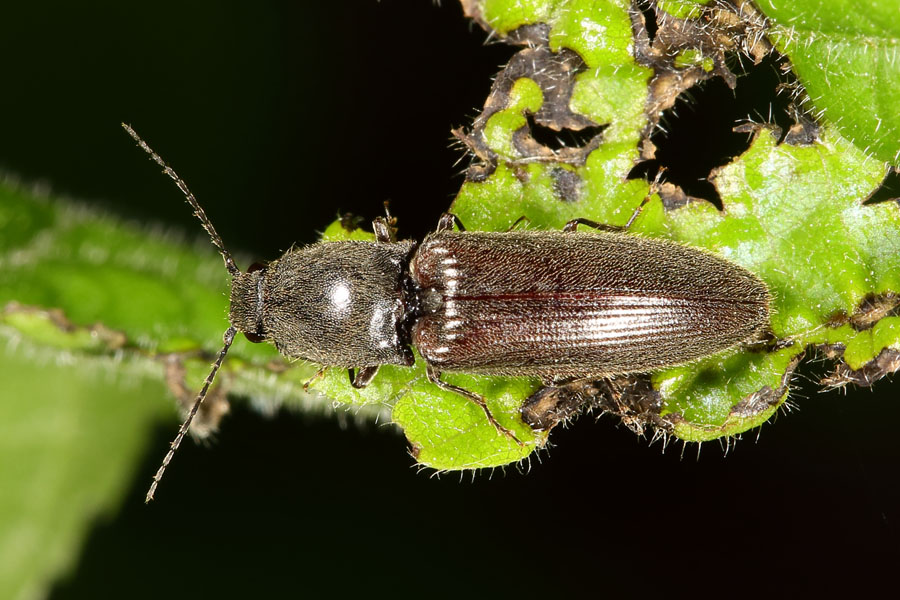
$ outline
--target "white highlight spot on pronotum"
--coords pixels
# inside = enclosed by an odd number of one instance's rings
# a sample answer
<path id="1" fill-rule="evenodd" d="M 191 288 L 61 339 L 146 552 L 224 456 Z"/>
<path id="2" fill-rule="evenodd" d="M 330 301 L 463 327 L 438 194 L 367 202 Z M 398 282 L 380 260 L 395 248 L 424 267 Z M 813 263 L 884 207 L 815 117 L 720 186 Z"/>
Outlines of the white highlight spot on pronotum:
<path id="1" fill-rule="evenodd" d="M 340 310 L 344 310 L 350 306 L 350 290 L 344 283 L 338 283 L 330 290 L 330 299 L 335 309 Z"/>

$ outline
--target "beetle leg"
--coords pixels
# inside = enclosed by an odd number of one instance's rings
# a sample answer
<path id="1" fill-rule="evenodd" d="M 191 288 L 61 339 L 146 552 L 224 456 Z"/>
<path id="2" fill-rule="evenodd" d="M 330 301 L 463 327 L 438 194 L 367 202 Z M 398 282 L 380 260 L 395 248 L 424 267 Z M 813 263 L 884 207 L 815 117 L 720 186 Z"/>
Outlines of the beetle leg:
<path id="1" fill-rule="evenodd" d="M 455 223 L 459 231 L 464 231 L 466 230 L 459 218 L 454 213 L 443 213 L 439 220 L 436 230 L 438 232 L 451 231 Z"/>
<path id="2" fill-rule="evenodd" d="M 393 217 L 389 209 L 389 201 L 385 200 L 384 205 L 385 217 L 378 217 L 373 220 L 373 231 L 376 237 L 376 241 L 384 243 L 396 243 L 397 219 Z"/>
<path id="3" fill-rule="evenodd" d="M 576 218 L 567 222 L 563 228 L 563 232 L 568 233 L 576 232 L 578 225 L 584 225 L 601 231 L 620 232 L 624 231 L 627 227 L 613 225 L 603 224 L 588 219 L 580 218 Z"/>
<path id="4" fill-rule="evenodd" d="M 520 446 L 524 446 L 524 443 L 517 438 L 513 432 L 502 425 L 498 422 L 491 412 L 484 398 L 476 393 L 440 380 L 441 373 L 435 369 L 432 365 L 427 365 L 426 370 L 427 377 L 430 382 L 447 391 L 453 392 L 463 396 L 481 407 L 490 423 L 501 433 L 505 435 L 514 441 Z"/>
<path id="5" fill-rule="evenodd" d="M 378 372 L 379 365 L 372 366 L 360 367 L 354 373 L 354 369 L 348 369 L 351 385 L 355 388 L 360 389 L 366 387 L 372 380 Z"/>
<path id="6" fill-rule="evenodd" d="M 373 220 L 373 229 L 377 242 L 388 243 L 392 243 L 396 241 L 394 229 L 391 226 L 389 221 L 384 217 L 378 217 Z"/>
<path id="7" fill-rule="evenodd" d="M 390 201 L 386 199 L 383 203 L 384 210 L 387 221 L 391 227 L 395 228 L 397 223 L 397 219 L 390 213 L 389 207 Z"/>
<path id="8" fill-rule="evenodd" d="M 655 184 L 651 185 L 650 194 L 644 197 L 629 219 L 624 226 L 625 230 L 629 229 L 650 199 L 652 194 L 656 192 L 655 185 L 656 187 L 656 182 L 653 183 Z"/>
<path id="9" fill-rule="evenodd" d="M 532 221 L 526 216 L 522 214 L 507 230 L 507 232 L 510 232 L 517 228 L 520 223 L 529 223 Z"/>
<path id="10" fill-rule="evenodd" d="M 303 384 L 302 388 L 304 392 L 308 391 L 309 386 L 314 382 L 322 377 L 329 367 L 323 365 L 318 371 Z"/>
<path id="11" fill-rule="evenodd" d="M 611 225 L 607 224 L 603 224 L 583 218 L 579 218 L 568 221 L 563 228 L 563 232 L 570 233 L 576 231 L 578 225 L 584 225 L 601 231 L 622 232 L 628 230 L 639 215 L 649 200 L 651 196 L 647 195 L 641 202 L 632 214 L 624 226 Z M 650 193 L 655 193 L 652 189 Z"/>

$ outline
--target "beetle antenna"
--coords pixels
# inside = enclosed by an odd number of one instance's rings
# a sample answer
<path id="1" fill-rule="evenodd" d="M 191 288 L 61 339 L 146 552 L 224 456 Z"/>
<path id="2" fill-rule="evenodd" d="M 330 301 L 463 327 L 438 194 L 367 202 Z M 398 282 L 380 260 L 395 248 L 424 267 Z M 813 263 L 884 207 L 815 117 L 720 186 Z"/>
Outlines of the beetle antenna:
<path id="1" fill-rule="evenodd" d="M 233 277 L 241 273 L 231 255 L 225 247 L 223 242 L 203 209 L 199 204 L 185 182 L 178 175 L 134 130 L 129 124 L 121 123 L 122 127 L 157 164 L 163 168 L 163 172 L 171 178 L 182 192 L 188 202 L 194 210 L 194 215 L 200 220 L 203 227 L 210 236 L 212 242 L 222 256 L 228 271 Z"/>
<path id="2" fill-rule="evenodd" d="M 179 430 L 153 479 L 145 498 L 145 503 L 149 503 L 153 498 L 158 485 L 166 469 L 189 429 L 191 423 L 198 411 L 233 341 L 237 329 L 232 326 L 227 329 L 223 337 L 224 345 L 217 357 L 190 411 L 181 426 Z"/>

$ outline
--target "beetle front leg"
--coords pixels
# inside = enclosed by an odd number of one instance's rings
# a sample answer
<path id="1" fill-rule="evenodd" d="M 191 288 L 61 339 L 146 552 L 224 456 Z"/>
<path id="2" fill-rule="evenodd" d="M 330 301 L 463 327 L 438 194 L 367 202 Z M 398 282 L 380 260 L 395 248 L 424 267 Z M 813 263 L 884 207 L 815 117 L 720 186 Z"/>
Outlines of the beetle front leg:
<path id="1" fill-rule="evenodd" d="M 384 205 L 385 217 L 378 217 L 373 220 L 373 231 L 378 242 L 385 243 L 396 243 L 397 223 L 397 219 L 391 215 L 389 208 L 389 202 L 385 200 Z"/>
<path id="2" fill-rule="evenodd" d="M 321 366 L 314 375 L 305 382 L 302 387 L 303 391 L 307 392 L 312 384 L 319 379 L 323 377 L 328 368 L 327 366 Z"/>
<path id="3" fill-rule="evenodd" d="M 395 231 L 391 226 L 390 222 L 384 217 L 378 217 L 374 219 L 372 224 L 374 233 L 377 241 L 383 243 L 391 243 L 396 242 Z"/>
<path id="4" fill-rule="evenodd" d="M 436 370 L 431 364 L 426 366 L 426 372 L 428 380 L 442 389 L 461 395 L 473 402 L 482 408 L 490 423 L 501 433 L 505 435 L 514 441 L 520 446 L 526 445 L 517 438 L 513 432 L 502 425 L 498 422 L 491 412 L 484 398 L 476 393 L 454 385 L 445 382 L 440 379 L 441 372 Z"/>

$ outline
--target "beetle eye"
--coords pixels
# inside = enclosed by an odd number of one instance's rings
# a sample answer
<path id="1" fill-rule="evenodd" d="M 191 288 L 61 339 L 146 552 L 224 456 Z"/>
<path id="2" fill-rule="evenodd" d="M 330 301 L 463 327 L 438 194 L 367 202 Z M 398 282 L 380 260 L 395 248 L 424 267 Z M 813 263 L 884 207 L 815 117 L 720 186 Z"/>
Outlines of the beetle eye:
<path id="1" fill-rule="evenodd" d="M 253 343 L 260 343 L 266 340 L 265 336 L 254 332 L 243 332 L 247 340 Z"/>
<path id="2" fill-rule="evenodd" d="M 250 265 L 246 272 L 249 273 L 265 269 L 267 267 L 267 263 L 263 262 L 255 262 Z"/>

